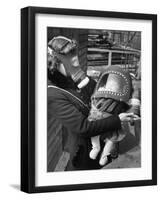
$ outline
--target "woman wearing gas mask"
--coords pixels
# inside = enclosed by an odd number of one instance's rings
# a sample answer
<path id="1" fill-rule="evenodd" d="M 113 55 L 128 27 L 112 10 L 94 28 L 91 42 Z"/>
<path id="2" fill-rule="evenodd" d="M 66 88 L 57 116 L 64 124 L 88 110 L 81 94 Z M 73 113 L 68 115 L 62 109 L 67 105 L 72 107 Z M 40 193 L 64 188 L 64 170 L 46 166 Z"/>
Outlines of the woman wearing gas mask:
<path id="1" fill-rule="evenodd" d="M 52 39 L 48 44 L 48 77 L 49 81 L 48 86 L 48 122 L 49 124 L 52 118 L 57 118 L 63 126 L 64 133 L 63 146 L 64 150 L 70 153 L 70 159 L 67 165 L 66 170 L 76 170 L 97 169 L 102 167 L 99 163 L 99 158 L 94 159 L 96 160 L 91 159 L 89 155 L 91 150 L 91 137 L 101 135 L 107 134 L 111 134 L 111 132 L 121 130 L 121 122 L 126 121 L 130 119 L 134 116 L 133 113 L 122 113 L 118 115 L 114 113 L 103 118 L 95 120 L 89 120 L 88 118 L 91 106 L 89 105 L 91 104 L 90 100 L 96 86 L 95 81 L 86 76 L 86 74 L 81 68 L 78 58 L 77 46 L 76 42 L 65 37 L 59 36 Z"/>

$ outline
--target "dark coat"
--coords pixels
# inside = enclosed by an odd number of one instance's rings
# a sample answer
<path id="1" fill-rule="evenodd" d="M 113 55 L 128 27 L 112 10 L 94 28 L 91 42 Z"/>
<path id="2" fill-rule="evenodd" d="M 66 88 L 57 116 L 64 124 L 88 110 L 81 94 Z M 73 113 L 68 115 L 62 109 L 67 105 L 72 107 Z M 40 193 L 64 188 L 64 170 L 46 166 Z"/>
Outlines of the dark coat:
<path id="1" fill-rule="evenodd" d="M 100 167 L 97 161 L 94 161 L 89 158 L 90 144 L 90 137 L 102 134 L 107 131 L 121 128 L 120 120 L 118 116 L 111 116 L 107 118 L 95 121 L 88 121 L 88 117 L 90 106 L 89 108 L 89 103 L 90 97 L 93 92 L 96 83 L 92 80 L 90 80 L 89 84 L 84 88 L 80 91 L 74 87 L 70 87 L 64 88 L 56 86 L 50 83 L 48 87 L 48 122 L 49 124 L 52 118 L 57 118 L 63 126 L 63 145 L 64 151 L 70 152 L 70 162 L 68 163 L 67 170 L 82 169 L 87 169 L 98 168 Z M 50 124 L 47 125 L 50 127 Z"/>

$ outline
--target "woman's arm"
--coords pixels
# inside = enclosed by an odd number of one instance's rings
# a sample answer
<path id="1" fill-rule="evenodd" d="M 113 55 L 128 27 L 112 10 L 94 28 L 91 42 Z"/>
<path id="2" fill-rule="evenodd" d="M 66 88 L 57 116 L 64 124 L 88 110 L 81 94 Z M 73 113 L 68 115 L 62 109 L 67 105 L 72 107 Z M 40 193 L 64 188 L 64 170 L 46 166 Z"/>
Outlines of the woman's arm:
<path id="1" fill-rule="evenodd" d="M 58 119 L 62 124 L 64 126 L 71 131 L 84 137 L 90 137 L 102 134 L 107 131 L 120 129 L 121 125 L 120 118 L 116 115 L 111 116 L 106 118 L 95 121 L 88 121 L 87 116 L 83 115 L 81 111 L 80 111 L 66 98 L 61 98 L 60 94 L 58 98 L 54 99 L 56 98 L 50 98 L 48 102 L 48 109 L 49 115 L 54 117 Z"/>

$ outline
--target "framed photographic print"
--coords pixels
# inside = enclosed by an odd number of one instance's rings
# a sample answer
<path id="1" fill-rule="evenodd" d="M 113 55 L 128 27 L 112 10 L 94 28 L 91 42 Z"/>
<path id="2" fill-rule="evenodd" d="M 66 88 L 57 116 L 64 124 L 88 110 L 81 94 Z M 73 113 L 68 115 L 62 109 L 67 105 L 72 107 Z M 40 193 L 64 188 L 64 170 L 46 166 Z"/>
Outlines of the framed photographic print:
<path id="1" fill-rule="evenodd" d="M 21 190 L 30 193 L 107 188 L 157 185 L 157 16 L 153 14 L 143 14 L 69 9 L 34 7 L 21 8 Z"/>

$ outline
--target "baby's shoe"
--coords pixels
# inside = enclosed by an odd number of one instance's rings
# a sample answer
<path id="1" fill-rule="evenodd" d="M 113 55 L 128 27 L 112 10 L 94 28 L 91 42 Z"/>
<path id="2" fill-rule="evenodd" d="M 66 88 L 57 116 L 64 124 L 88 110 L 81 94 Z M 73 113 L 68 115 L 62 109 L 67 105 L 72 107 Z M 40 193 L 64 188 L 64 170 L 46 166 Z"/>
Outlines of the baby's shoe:
<path id="1" fill-rule="evenodd" d="M 100 151 L 100 147 L 99 146 L 95 146 L 95 148 L 93 145 L 92 149 L 89 154 L 89 157 L 94 160 L 96 159 L 98 154 Z"/>
<path id="2" fill-rule="evenodd" d="M 109 160 L 109 155 L 111 154 L 102 156 L 101 157 L 99 161 L 99 163 L 102 167 L 103 166 L 107 164 Z"/>
<path id="3" fill-rule="evenodd" d="M 100 158 L 99 163 L 102 167 L 103 166 L 108 163 L 108 157 L 111 153 L 111 151 L 113 147 L 114 143 L 110 140 L 106 140 L 106 142 L 102 153 Z"/>

